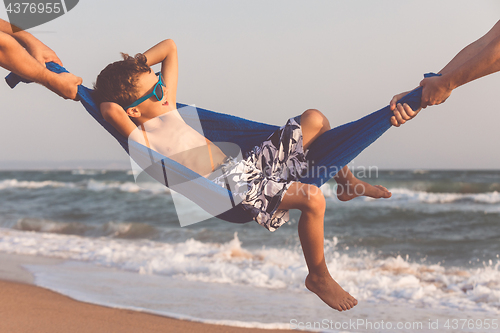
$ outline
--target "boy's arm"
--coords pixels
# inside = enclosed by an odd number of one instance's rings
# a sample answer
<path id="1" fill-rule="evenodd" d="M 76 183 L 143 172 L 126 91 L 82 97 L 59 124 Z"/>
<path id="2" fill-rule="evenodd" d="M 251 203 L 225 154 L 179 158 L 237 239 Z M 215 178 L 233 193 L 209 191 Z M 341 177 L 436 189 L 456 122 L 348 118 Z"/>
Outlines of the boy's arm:
<path id="1" fill-rule="evenodd" d="M 161 63 L 162 67 L 161 71 L 166 88 L 165 90 L 168 103 L 175 109 L 176 107 L 176 96 L 178 77 L 178 61 L 176 44 L 170 38 L 159 43 L 148 50 L 144 54 L 147 59 L 147 64 L 150 66 Z"/>
<path id="2" fill-rule="evenodd" d="M 128 138 L 129 136 L 137 127 L 131 119 L 127 115 L 121 106 L 115 103 L 109 102 L 105 102 L 100 104 L 100 110 L 102 115 L 105 120 L 109 123 L 123 135 Z"/>

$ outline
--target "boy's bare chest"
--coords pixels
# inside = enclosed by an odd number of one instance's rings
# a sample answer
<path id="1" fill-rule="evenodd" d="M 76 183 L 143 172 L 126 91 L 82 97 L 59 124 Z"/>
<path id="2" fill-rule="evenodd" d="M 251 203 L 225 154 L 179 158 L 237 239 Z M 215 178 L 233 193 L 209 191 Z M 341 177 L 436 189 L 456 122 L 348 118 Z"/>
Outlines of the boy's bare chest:
<path id="1" fill-rule="evenodd" d="M 192 150 L 198 147 L 205 146 L 206 148 L 206 140 L 203 136 L 188 125 L 182 121 L 178 121 L 175 119 L 172 121 L 165 122 L 160 126 L 147 130 L 147 135 L 151 148 L 155 150 L 163 155 L 168 157 L 173 155 Z"/>

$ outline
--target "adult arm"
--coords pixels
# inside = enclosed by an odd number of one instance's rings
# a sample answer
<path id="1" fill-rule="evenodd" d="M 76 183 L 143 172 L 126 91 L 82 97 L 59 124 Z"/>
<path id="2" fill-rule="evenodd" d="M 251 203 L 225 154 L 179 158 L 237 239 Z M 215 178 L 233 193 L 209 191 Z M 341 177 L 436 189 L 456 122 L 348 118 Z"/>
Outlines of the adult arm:
<path id="1" fill-rule="evenodd" d="M 44 66 L 48 62 L 54 62 L 62 66 L 64 66 L 54 51 L 40 41 L 32 35 L 25 31 L 20 31 L 13 34 L 11 26 L 8 22 L 0 19 L 0 31 L 6 33 L 12 37 L 27 50 L 28 53 L 32 56 Z"/>
<path id="2" fill-rule="evenodd" d="M 491 30 L 482 37 L 466 47 L 461 51 L 438 73 L 443 76 L 427 78 L 421 81 L 420 85 L 423 87 L 422 100 L 421 106 L 424 108 L 428 106 L 440 104 L 444 102 L 451 94 L 454 89 L 469 82 L 490 74 L 500 71 L 500 21 L 498 21 Z"/>
<path id="3" fill-rule="evenodd" d="M 451 94 L 454 89 L 464 84 L 484 76 L 500 71 L 500 21 L 498 21 L 490 31 L 482 37 L 466 47 L 455 56 L 439 73 L 442 75 L 423 79 L 420 84 L 423 88 L 421 104 L 421 108 L 416 111 L 404 107 L 396 102 L 406 95 L 409 91 L 394 96 L 390 103 L 391 110 L 393 110 L 394 116 L 390 119 L 393 125 L 398 127 L 406 121 L 412 119 L 422 108 L 443 103 Z"/>
<path id="4" fill-rule="evenodd" d="M 10 25 L 4 21 L 0 19 L 0 66 L 17 74 L 27 79 L 41 84 L 66 99 L 76 99 L 78 85 L 82 84 L 82 79 L 70 73 L 66 73 L 56 74 L 46 69 L 44 65 L 45 61 L 52 61 L 56 60 L 59 64 L 61 63 L 53 51 L 40 42 L 34 37 L 25 31 L 14 34 L 10 32 Z M 34 53 L 38 55 L 43 64 L 32 56 L 28 51 L 28 46 L 32 49 Z"/>

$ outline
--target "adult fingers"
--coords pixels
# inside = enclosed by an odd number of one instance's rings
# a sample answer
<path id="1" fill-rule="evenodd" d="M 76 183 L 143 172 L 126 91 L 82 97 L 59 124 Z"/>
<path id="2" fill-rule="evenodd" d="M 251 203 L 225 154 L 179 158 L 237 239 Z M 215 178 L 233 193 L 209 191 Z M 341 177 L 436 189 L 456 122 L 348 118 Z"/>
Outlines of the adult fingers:
<path id="1" fill-rule="evenodd" d="M 395 109 L 397 101 L 398 101 L 398 96 L 400 95 L 395 95 L 390 102 L 390 110 L 393 111 Z"/>
<path id="2" fill-rule="evenodd" d="M 417 110 L 413 110 L 410 106 L 405 107 L 405 109 L 406 112 L 412 119 L 417 116 L 417 115 L 422 109 L 420 106 Z"/>
<path id="3" fill-rule="evenodd" d="M 53 62 L 61 66 L 63 66 L 63 64 L 61 60 L 57 57 L 58 56 L 54 54 L 54 55 L 47 57 L 46 57 L 44 62 Z"/>
<path id="4" fill-rule="evenodd" d="M 418 110 L 413 110 L 409 105 L 405 103 L 403 106 L 404 109 L 406 114 L 410 117 L 412 118 L 416 116 L 417 115 L 421 108 L 417 109 Z"/>
<path id="5" fill-rule="evenodd" d="M 421 102 L 420 108 L 423 109 L 427 108 L 426 107 L 431 105 L 429 101 L 427 100 L 422 99 Z"/>
<path id="6" fill-rule="evenodd" d="M 408 116 L 407 110 L 412 111 L 410 107 L 405 103 L 403 105 L 399 104 L 398 105 L 398 110 L 402 118 L 402 119 L 406 121 L 411 119 L 413 117 L 409 115 Z"/>
<path id="7" fill-rule="evenodd" d="M 398 123 L 400 124 L 404 124 L 406 122 L 403 118 L 401 114 L 399 109 L 402 108 L 401 105 L 402 104 L 398 104 L 396 109 L 393 112 L 394 116 L 395 116 Z"/>
<path id="8" fill-rule="evenodd" d="M 63 64 L 61 60 L 56 56 L 52 61 L 61 66 L 63 66 Z"/>
<path id="9" fill-rule="evenodd" d="M 426 82 L 427 84 L 428 80 L 427 77 L 420 82 L 420 86 L 422 87 L 422 92 L 421 103 L 420 107 L 423 108 L 425 108 L 430 105 L 429 97 L 427 91 Z"/>
<path id="10" fill-rule="evenodd" d="M 400 125 L 396 119 L 395 115 L 394 117 L 393 115 L 390 119 L 391 124 L 396 127 L 399 127 Z"/>

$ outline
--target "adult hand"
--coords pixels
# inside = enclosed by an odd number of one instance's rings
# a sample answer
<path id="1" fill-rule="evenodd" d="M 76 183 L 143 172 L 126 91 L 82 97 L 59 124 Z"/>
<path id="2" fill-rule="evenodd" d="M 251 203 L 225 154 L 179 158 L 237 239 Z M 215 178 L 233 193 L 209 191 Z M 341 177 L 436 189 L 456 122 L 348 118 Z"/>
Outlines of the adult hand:
<path id="1" fill-rule="evenodd" d="M 394 96 L 390 103 L 390 108 L 395 115 L 391 117 L 390 121 L 393 126 L 398 127 L 403 124 L 407 121 L 412 119 L 420 112 L 422 107 L 415 111 L 406 103 L 402 104 L 397 102 L 405 96 L 412 91 L 407 91 Z"/>
<path id="2" fill-rule="evenodd" d="M 82 84 L 82 78 L 76 76 L 70 73 L 62 73 L 58 74 L 50 72 L 51 76 L 45 86 L 60 96 L 66 99 L 72 99 L 76 101 L 78 100 L 77 95 L 78 90 L 78 86 Z"/>
<path id="3" fill-rule="evenodd" d="M 82 84 L 83 79 L 70 73 L 65 73 L 55 74 L 50 77 L 47 87 L 54 92 L 65 99 L 71 99 L 77 101 L 78 99 L 77 94 L 78 90 L 78 86 Z M 53 50 L 38 40 L 33 37 L 26 45 L 26 49 L 30 54 L 34 58 L 45 67 L 47 62 L 53 62 L 63 66 L 62 62 Z"/>
<path id="4" fill-rule="evenodd" d="M 53 62 L 63 66 L 61 61 L 53 50 L 41 42 L 37 40 L 33 40 L 28 44 L 26 45 L 26 49 L 30 54 L 32 56 L 39 62 L 44 66 L 48 62 Z"/>
<path id="5" fill-rule="evenodd" d="M 423 87 L 421 103 L 421 108 L 425 108 L 428 106 L 437 105 L 445 102 L 450 95 L 453 90 L 448 83 L 445 76 L 433 76 L 435 77 L 424 78 L 419 85 Z"/>

